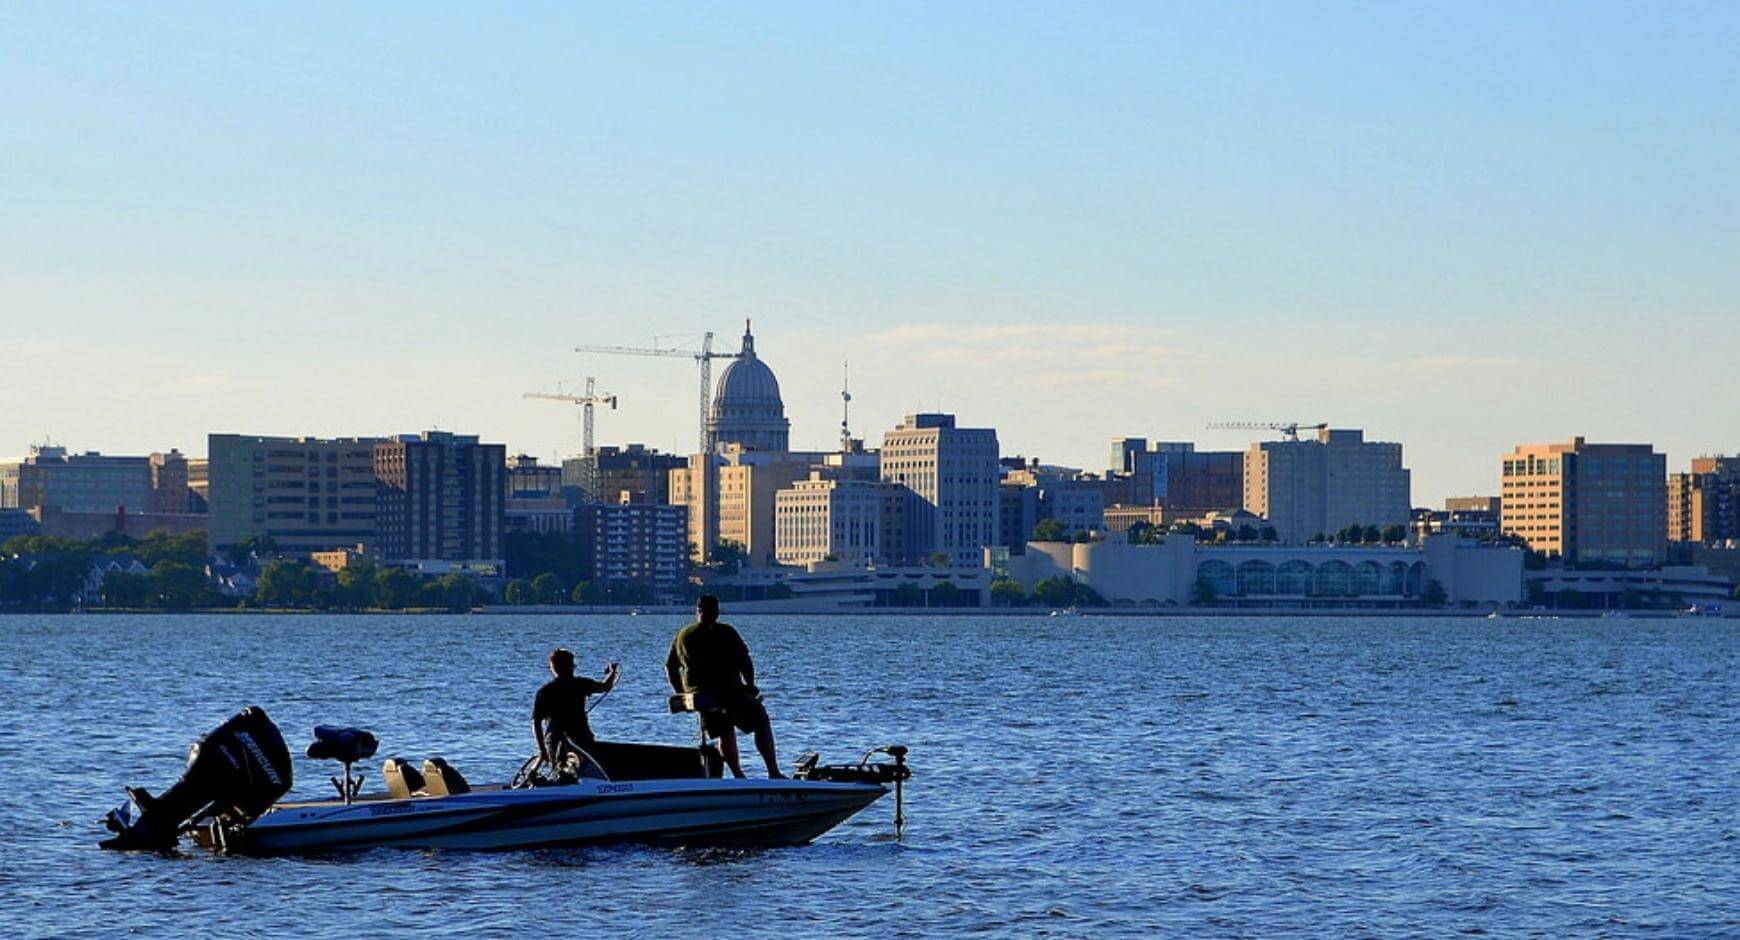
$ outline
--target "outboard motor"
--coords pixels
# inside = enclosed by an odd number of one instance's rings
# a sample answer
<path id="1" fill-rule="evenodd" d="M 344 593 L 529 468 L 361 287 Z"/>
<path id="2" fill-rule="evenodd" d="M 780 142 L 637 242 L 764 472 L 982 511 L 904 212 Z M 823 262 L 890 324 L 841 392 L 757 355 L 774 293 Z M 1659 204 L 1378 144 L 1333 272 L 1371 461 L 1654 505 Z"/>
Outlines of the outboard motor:
<path id="1" fill-rule="evenodd" d="M 249 706 L 205 735 L 191 747 L 183 775 L 167 790 L 155 798 L 144 789 L 127 788 L 128 801 L 105 817 L 104 825 L 116 835 L 99 843 L 105 849 L 166 851 L 174 846 L 183 824 L 203 812 L 230 816 L 242 823 L 254 820 L 292 787 L 292 762 L 282 735 L 260 707 Z"/>

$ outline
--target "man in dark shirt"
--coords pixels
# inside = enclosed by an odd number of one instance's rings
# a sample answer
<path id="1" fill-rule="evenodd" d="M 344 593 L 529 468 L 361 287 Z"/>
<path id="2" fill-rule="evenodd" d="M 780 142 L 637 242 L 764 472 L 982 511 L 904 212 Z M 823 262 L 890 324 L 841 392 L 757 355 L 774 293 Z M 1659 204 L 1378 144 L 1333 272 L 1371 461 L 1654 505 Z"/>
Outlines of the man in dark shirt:
<path id="1" fill-rule="evenodd" d="M 704 735 L 719 739 L 721 755 L 735 777 L 743 777 L 735 731 L 751 732 L 771 780 L 784 777 L 778 767 L 771 724 L 754 682 L 754 667 L 746 644 L 731 626 L 719 621 L 719 601 L 714 595 L 703 595 L 696 604 L 697 621 L 676 633 L 666 660 L 666 674 L 672 688 L 679 693 L 696 693 L 708 703 L 700 709 Z"/>
<path id="2" fill-rule="evenodd" d="M 574 674 L 574 656 L 568 649 L 558 647 L 549 655 L 549 667 L 554 677 L 539 689 L 535 699 L 532 723 L 540 754 L 546 766 L 555 768 L 567 747 L 576 745 L 585 748 L 595 741 L 587 717 L 586 700 L 588 695 L 610 691 L 616 683 L 619 673 L 618 663 L 608 664 L 603 682 Z"/>

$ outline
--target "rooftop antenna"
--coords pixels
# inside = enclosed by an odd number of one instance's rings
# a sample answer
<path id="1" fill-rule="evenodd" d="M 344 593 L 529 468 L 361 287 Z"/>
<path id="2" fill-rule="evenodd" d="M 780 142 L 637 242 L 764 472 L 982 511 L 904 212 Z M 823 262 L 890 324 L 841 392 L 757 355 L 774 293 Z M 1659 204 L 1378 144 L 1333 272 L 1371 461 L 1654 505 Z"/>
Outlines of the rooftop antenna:
<path id="1" fill-rule="evenodd" d="M 841 394 L 843 406 L 841 428 L 841 446 L 842 452 L 850 452 L 852 439 L 849 429 L 849 411 L 852 398 L 849 391 L 849 360 L 843 363 L 843 380 Z"/>

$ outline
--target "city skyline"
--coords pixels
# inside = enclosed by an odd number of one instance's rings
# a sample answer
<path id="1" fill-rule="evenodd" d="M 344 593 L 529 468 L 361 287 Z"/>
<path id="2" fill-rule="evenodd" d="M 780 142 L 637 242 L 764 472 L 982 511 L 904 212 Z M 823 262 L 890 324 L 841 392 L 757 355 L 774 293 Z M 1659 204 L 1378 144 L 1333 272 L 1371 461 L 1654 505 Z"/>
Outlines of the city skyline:
<path id="1" fill-rule="evenodd" d="M 1617 4 L 1554 8 L 1331 9 L 1299 4 L 1254 11 L 1140 5 L 1042 9 L 1012 18 L 992 7 L 703 11 L 553 7 L 393 16 L 331 8 L 323 16 L 207 8 L 197 18 L 128 7 L 16 9 L 0 42 L 0 80 L 33 93 L 0 100 L 0 199 L 13 223 L 0 232 L 1 373 L 0 457 L 48 437 L 80 450 L 201 452 L 207 432 L 341 436 L 443 426 L 546 457 L 577 450 L 576 420 L 520 394 L 592 373 L 623 405 L 600 419 L 600 441 L 692 449 L 694 374 L 681 363 L 576 356 L 576 343 L 626 343 L 757 321 L 761 353 L 782 375 L 795 447 L 827 447 L 837 436 L 841 363 L 851 360 L 855 432 L 873 442 L 907 412 L 942 409 L 998 431 L 1004 450 L 1099 470 L 1110 438 L 1131 434 L 1243 450 L 1252 436 L 1202 430 L 1216 420 L 1320 420 L 1405 444 L 1417 505 L 1497 489 L 1498 456 L 1522 441 L 1652 442 L 1678 471 L 1700 454 L 1740 452 L 1736 244 L 1736 10 L 1682 6 L 1671 19 Z"/>

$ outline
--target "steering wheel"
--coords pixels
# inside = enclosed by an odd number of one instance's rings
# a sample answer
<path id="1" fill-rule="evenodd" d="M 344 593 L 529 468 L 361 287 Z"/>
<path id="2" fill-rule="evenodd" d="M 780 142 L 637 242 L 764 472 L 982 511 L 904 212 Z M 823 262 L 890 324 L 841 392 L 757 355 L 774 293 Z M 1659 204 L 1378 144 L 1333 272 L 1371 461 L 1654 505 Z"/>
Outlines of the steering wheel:
<path id="1" fill-rule="evenodd" d="M 544 763 L 541 756 L 534 754 L 522 764 L 509 783 L 509 789 L 524 789 L 540 785 L 545 779 L 540 772 Z"/>

